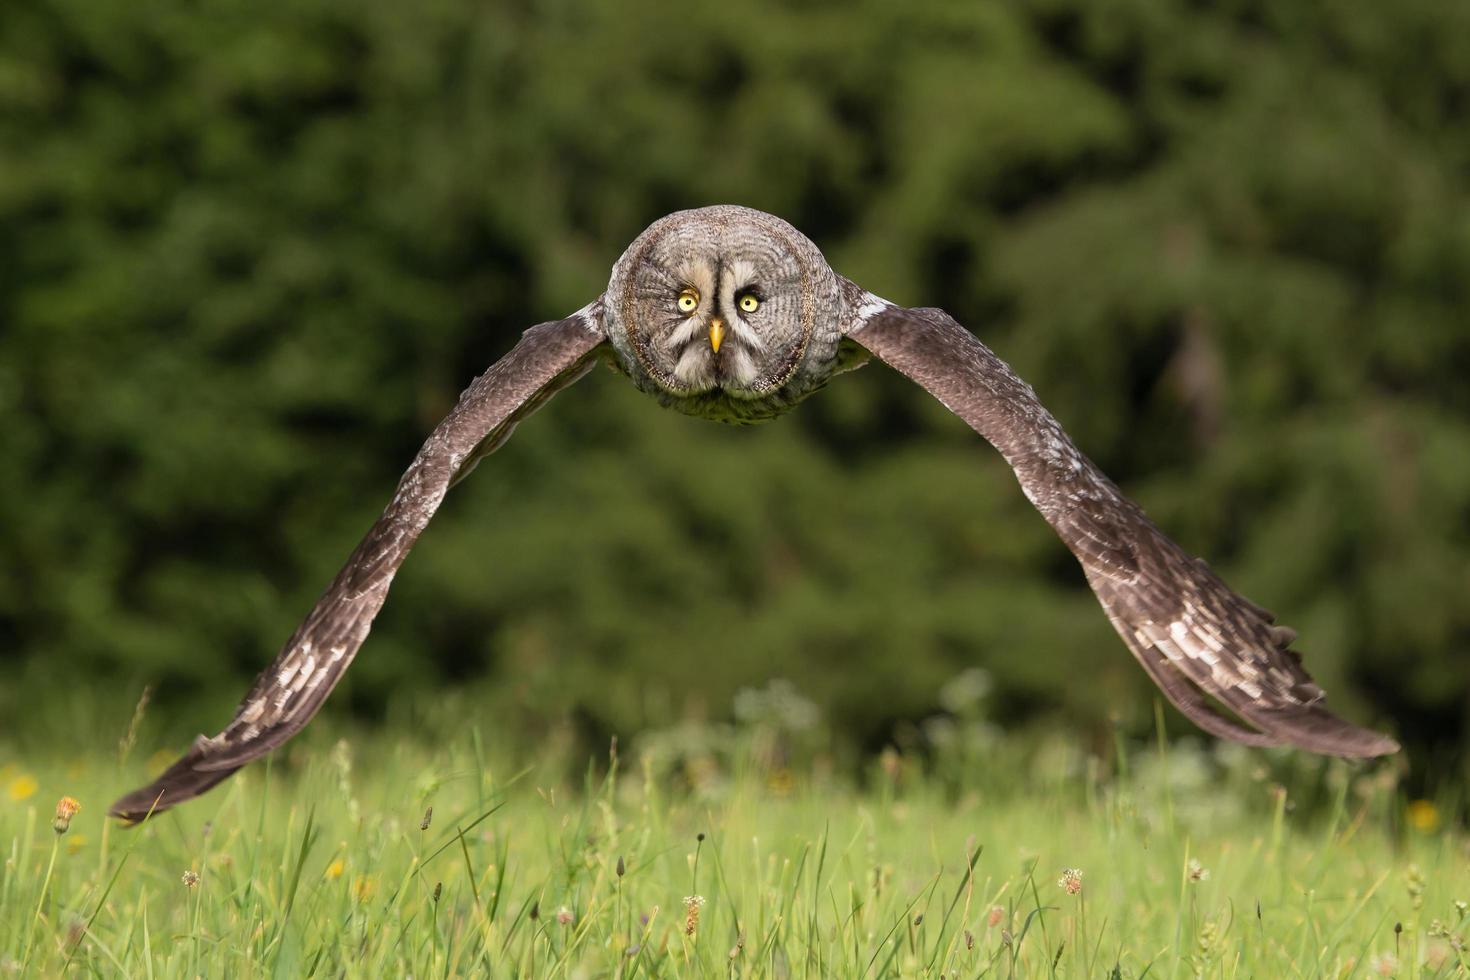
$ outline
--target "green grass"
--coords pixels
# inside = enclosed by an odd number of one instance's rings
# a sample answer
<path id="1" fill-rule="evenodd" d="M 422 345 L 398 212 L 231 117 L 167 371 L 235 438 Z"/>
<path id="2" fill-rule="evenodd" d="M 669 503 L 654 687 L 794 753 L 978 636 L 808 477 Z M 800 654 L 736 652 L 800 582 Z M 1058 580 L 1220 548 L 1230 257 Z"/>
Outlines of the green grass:
<path id="1" fill-rule="evenodd" d="M 107 823 L 106 802 L 144 775 L 145 764 L 106 758 L 66 761 L 0 756 L 0 976 L 425 977 L 1433 977 L 1466 975 L 1462 899 L 1470 899 L 1470 850 L 1462 833 L 1432 828 L 1426 803 L 1407 822 L 1391 766 L 1361 769 L 1287 753 L 1140 748 L 1130 757 L 1094 758 L 1063 741 L 996 740 L 916 757 L 889 752 L 853 780 L 837 776 L 821 752 L 802 751 L 794 772 L 780 762 L 790 747 L 769 731 L 678 730 L 628 749 L 614 767 L 602 755 L 569 779 L 565 752 L 550 747 L 527 768 L 488 762 L 477 732 L 438 744 L 381 733 L 348 744 L 316 729 L 272 765 L 257 764 L 205 798 L 132 830 Z M 65 793 L 83 805 L 65 836 L 52 832 L 52 806 Z M 1065 868 L 1081 869 L 1081 891 L 1071 895 L 1058 881 Z M 688 896 L 702 896 L 694 924 Z"/>

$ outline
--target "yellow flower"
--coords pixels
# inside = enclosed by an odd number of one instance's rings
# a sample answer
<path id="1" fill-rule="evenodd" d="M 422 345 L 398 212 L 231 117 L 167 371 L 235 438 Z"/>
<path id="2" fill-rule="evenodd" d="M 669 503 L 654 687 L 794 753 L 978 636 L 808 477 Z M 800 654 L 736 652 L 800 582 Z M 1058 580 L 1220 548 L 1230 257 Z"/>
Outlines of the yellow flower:
<path id="1" fill-rule="evenodd" d="M 1440 820 L 1436 805 L 1428 800 L 1420 799 L 1411 802 L 1408 806 L 1406 812 L 1408 822 L 1414 829 L 1426 833 L 1430 833 L 1438 829 Z"/>
<path id="2" fill-rule="evenodd" d="M 353 880 L 352 887 L 354 898 L 361 902 L 369 901 L 375 895 L 377 888 L 376 878 L 372 876 L 360 875 Z"/>
<path id="3" fill-rule="evenodd" d="M 6 793 L 11 801 L 21 801 L 33 796 L 39 787 L 37 782 L 30 774 L 23 773 L 9 780 Z"/>
<path id="4" fill-rule="evenodd" d="M 337 858 L 328 865 L 324 872 L 324 877 L 330 880 L 336 880 L 340 878 L 345 870 L 345 863 L 341 858 Z"/>
<path id="5" fill-rule="evenodd" d="M 67 853 L 73 855 L 79 853 L 88 841 L 86 836 L 78 834 L 69 836 L 67 842 Z"/>

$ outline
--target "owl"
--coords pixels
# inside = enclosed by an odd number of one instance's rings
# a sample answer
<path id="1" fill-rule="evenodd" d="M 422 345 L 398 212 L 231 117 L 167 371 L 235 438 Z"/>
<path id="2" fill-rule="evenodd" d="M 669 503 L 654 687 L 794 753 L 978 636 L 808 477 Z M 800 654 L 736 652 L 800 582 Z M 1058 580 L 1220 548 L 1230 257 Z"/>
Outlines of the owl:
<path id="1" fill-rule="evenodd" d="M 778 217 L 740 206 L 716 206 L 672 213 L 646 228 L 615 263 L 605 292 L 575 314 L 530 328 L 515 347 L 473 382 L 413 459 L 382 514 L 218 735 L 197 737 L 187 753 L 150 784 L 117 800 L 110 813 L 134 822 L 196 797 L 293 736 L 315 715 L 364 642 L 396 572 L 450 489 L 510 436 L 517 423 L 602 361 L 664 406 L 704 419 L 745 424 L 779 417 L 840 374 L 875 357 L 922 387 L 1002 453 L 1027 497 L 1078 560 L 1104 612 L 1126 645 L 1169 700 L 1199 727 L 1214 735 L 1256 746 L 1290 745 L 1343 757 L 1372 757 L 1397 751 L 1394 740 L 1335 717 L 1292 646 L 1296 633 L 1227 586 L 1204 562 L 1175 544 L 1079 450 L 1025 381 L 944 310 L 895 306 L 836 273 L 808 237 Z"/>

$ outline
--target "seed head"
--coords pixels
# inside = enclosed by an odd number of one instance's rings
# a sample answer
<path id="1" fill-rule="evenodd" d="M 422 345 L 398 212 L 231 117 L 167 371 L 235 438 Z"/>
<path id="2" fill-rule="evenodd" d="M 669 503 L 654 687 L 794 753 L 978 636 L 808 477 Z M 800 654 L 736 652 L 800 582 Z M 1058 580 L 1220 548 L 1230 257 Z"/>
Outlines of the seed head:
<path id="1" fill-rule="evenodd" d="M 1208 880 L 1210 875 L 1209 869 L 1203 867 L 1197 859 L 1190 859 L 1188 866 L 1188 879 L 1193 882 L 1199 882 Z"/>
<path id="2" fill-rule="evenodd" d="M 626 866 L 623 856 L 620 855 L 617 860 L 615 868 L 616 875 L 620 878 L 624 876 L 626 872 Z"/>
<path id="3" fill-rule="evenodd" d="M 183 872 L 181 879 L 183 883 L 187 888 L 192 889 L 198 885 L 200 881 L 200 875 L 195 871 L 190 869 Z"/>
<path id="4" fill-rule="evenodd" d="M 442 881 L 438 881 L 435 886 L 432 895 L 432 899 L 435 904 L 439 902 L 442 892 Z"/>
<path id="5" fill-rule="evenodd" d="M 573 912 L 565 906 L 560 906 L 555 915 L 556 920 L 560 925 L 565 926 L 571 925 L 575 919 Z"/>
<path id="6" fill-rule="evenodd" d="M 991 908 L 987 917 L 987 923 L 988 927 L 993 928 L 1001 924 L 1005 915 L 1004 909 L 997 905 Z"/>
<path id="7" fill-rule="evenodd" d="M 421 831 L 427 831 L 429 828 L 431 823 L 433 812 L 433 807 L 431 806 L 426 808 L 420 827 Z"/>
<path id="8" fill-rule="evenodd" d="M 1083 870 L 1075 868 L 1068 868 L 1063 871 L 1058 881 L 1058 885 L 1064 889 L 1069 895 L 1077 895 L 1082 889 Z"/>
<path id="9" fill-rule="evenodd" d="M 686 936 L 694 936 L 698 930 L 701 910 L 706 901 L 704 897 L 699 895 L 685 896 L 684 902 L 686 910 L 685 931 Z"/>

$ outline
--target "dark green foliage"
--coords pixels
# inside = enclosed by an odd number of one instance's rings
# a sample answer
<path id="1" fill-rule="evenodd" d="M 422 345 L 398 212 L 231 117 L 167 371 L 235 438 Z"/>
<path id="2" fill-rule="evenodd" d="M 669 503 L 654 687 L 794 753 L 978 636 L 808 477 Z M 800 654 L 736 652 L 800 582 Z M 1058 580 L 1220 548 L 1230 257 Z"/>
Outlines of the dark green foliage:
<path id="1" fill-rule="evenodd" d="M 674 9 L 663 3 L 282 2 L 143 5 L 106 0 L 51 0 L 7 8 L 0 34 L 0 632 L 6 659 L 0 714 L 16 719 L 28 691 L 113 680 L 121 703 L 152 680 L 181 722 L 213 729 L 245 680 L 267 662 L 382 506 L 419 441 L 470 379 L 533 323 L 565 314 L 598 294 L 619 251 L 651 220 L 675 208 L 732 200 L 782 214 L 814 237 L 837 269 L 896 302 L 946 306 L 1027 376 L 1081 445 L 1176 537 L 1301 631 L 1309 665 L 1347 715 L 1392 723 L 1416 750 L 1462 740 L 1470 663 L 1470 5 L 1421 0 L 1390 4 L 1043 0 L 1004 3 L 730 4 Z M 841 732 L 870 741 L 934 710 L 941 682 L 977 662 L 994 673 L 1002 721 L 1053 711 L 1102 736 L 1110 713 L 1147 726 L 1149 686 L 1094 604 L 1073 561 L 1022 497 L 999 458 L 934 403 L 879 366 L 844 378 L 776 425 L 737 431 L 674 416 L 604 372 L 559 398 L 457 492 L 406 567 L 338 705 L 378 706 L 397 688 L 487 677 L 493 709 L 576 710 L 591 731 L 628 730 L 693 706 L 718 717 L 737 688 L 783 674 L 823 704 Z"/>

